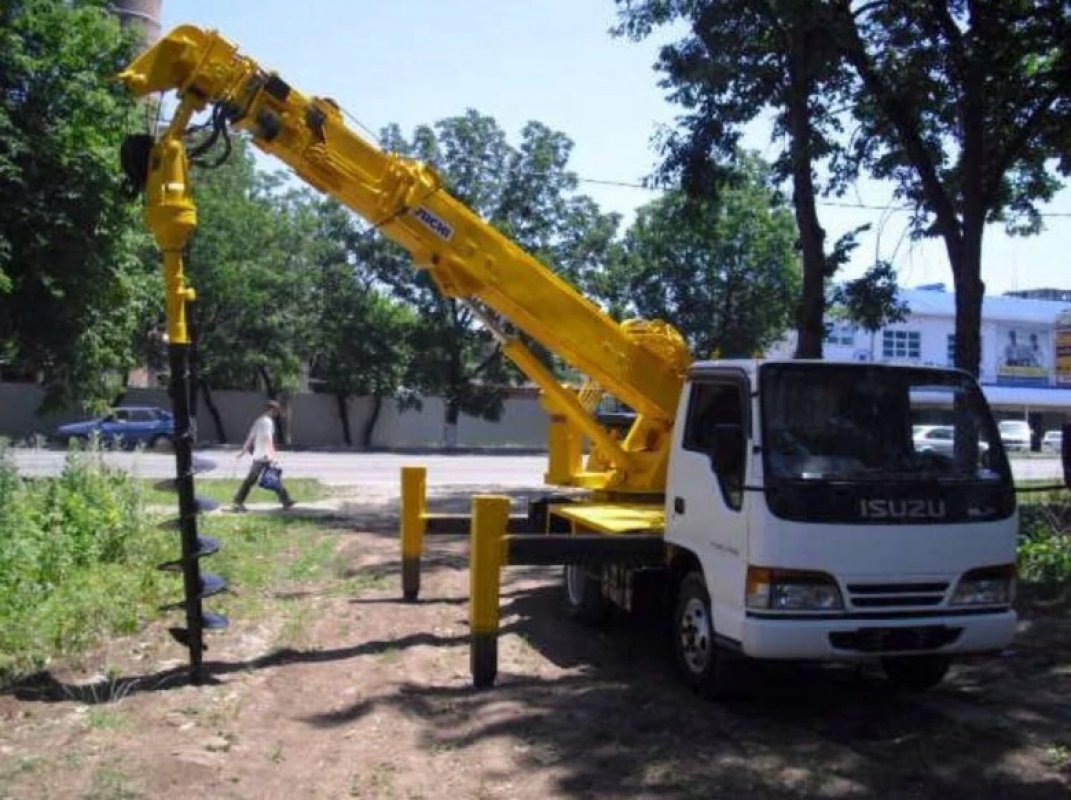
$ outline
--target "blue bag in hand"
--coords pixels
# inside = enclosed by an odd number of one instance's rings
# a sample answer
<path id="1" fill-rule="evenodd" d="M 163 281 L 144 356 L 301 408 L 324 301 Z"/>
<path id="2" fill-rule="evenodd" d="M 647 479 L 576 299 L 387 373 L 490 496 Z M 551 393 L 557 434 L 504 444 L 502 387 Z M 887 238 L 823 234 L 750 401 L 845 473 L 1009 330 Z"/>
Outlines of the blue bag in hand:
<path id="1" fill-rule="evenodd" d="M 262 488 L 272 491 L 278 491 L 281 486 L 281 477 L 282 471 L 280 467 L 274 464 L 270 464 L 262 470 L 258 479 L 258 485 Z"/>

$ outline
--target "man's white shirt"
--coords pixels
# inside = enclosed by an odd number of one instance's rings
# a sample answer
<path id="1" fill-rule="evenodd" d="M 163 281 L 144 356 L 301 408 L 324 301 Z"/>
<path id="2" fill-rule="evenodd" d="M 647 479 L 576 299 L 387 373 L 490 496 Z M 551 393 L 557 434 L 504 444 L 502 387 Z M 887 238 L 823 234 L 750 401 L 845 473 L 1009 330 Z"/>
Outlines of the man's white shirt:
<path id="1" fill-rule="evenodd" d="M 272 418 L 267 413 L 256 419 L 252 426 L 253 446 L 252 459 L 257 460 L 270 459 L 272 452 L 272 444 L 274 432 L 274 426 Z"/>

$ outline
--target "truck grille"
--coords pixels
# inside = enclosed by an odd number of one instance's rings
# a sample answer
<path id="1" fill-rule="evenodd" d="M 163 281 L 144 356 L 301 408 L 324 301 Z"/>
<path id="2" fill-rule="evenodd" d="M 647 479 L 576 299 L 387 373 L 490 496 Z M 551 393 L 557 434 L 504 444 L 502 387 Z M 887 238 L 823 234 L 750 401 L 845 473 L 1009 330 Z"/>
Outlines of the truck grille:
<path id="1" fill-rule="evenodd" d="M 838 649 L 869 653 L 928 651 L 937 649 L 953 642 L 958 638 L 963 629 L 943 626 L 922 626 L 918 627 L 883 628 L 865 628 L 854 631 L 846 631 L 830 633 L 829 638 L 831 645 Z"/>
<path id="2" fill-rule="evenodd" d="M 928 582 L 922 583 L 854 584 L 848 584 L 848 590 L 851 603 L 855 608 L 918 608 L 937 606 L 942 602 L 949 586 L 948 582 Z"/>

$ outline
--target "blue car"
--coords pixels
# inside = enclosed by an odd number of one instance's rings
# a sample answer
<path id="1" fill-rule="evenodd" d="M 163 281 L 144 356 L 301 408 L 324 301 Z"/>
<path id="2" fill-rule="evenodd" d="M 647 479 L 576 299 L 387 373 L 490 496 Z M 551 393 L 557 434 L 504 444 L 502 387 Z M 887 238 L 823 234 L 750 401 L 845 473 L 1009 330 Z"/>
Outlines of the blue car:
<path id="1" fill-rule="evenodd" d="M 171 448 L 174 432 L 174 422 L 171 413 L 158 407 L 131 407 L 116 407 L 104 416 L 90 420 L 63 425 L 57 428 L 55 438 L 62 443 L 68 444 L 73 440 L 86 441 L 96 435 L 103 444 L 126 447 L 144 446 L 156 450 L 165 451 Z"/>

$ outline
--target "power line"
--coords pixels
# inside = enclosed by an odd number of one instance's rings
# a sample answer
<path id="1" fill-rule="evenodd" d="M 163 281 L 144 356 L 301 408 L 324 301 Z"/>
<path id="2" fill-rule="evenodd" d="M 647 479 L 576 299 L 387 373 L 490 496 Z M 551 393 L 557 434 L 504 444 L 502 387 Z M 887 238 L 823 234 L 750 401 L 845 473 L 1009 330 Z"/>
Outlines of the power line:
<path id="1" fill-rule="evenodd" d="M 875 205 L 871 204 L 840 201 L 816 201 L 817 206 L 888 212 L 909 213 L 915 210 L 909 206 Z M 644 184 L 624 181 L 577 177 L 577 182 L 582 183 L 613 186 L 642 190 L 653 192 L 664 191 L 660 188 L 649 186 Z M 1040 212 L 1039 216 L 1046 217 L 1071 218 L 1071 212 L 1065 211 L 1054 211 L 1052 212 Z"/>

